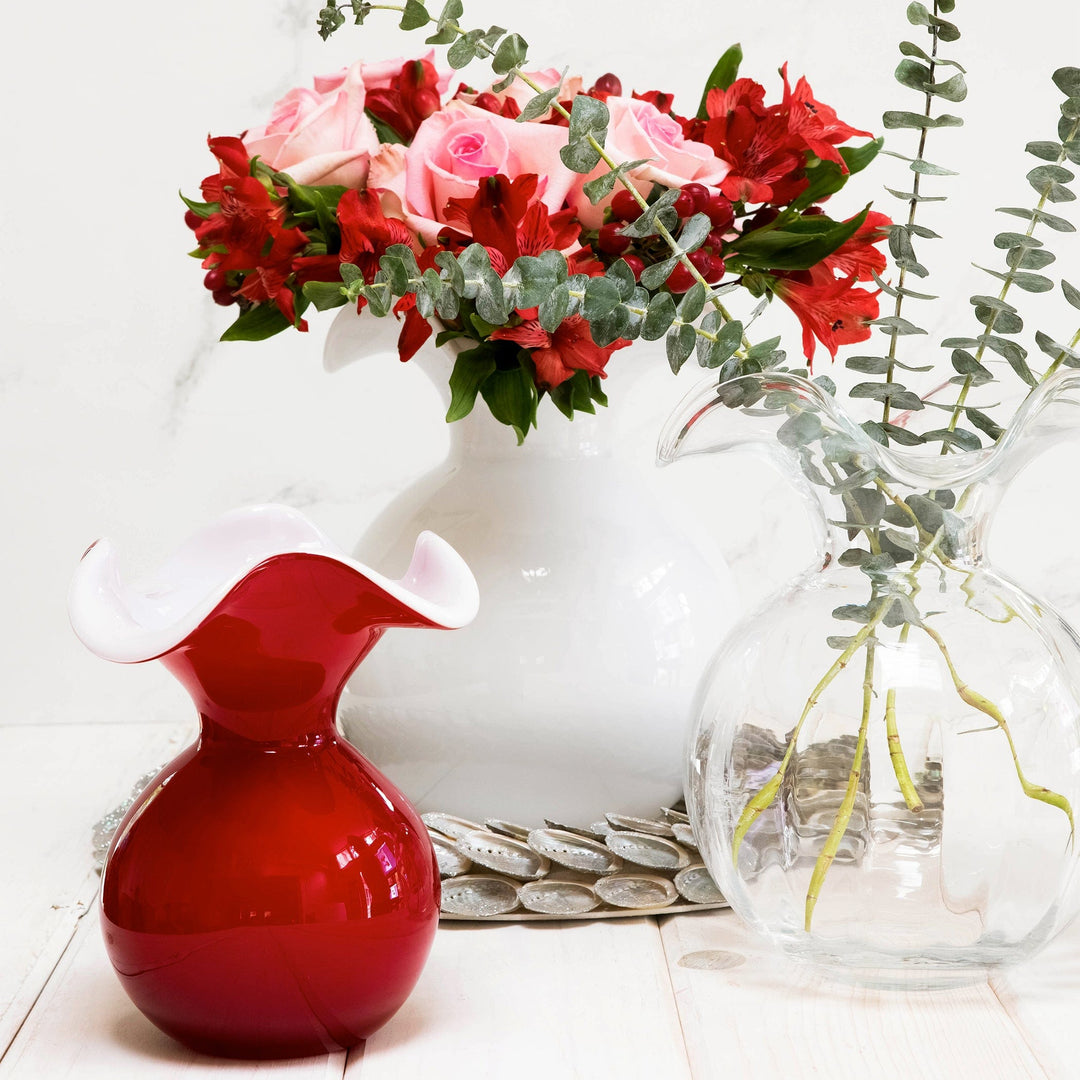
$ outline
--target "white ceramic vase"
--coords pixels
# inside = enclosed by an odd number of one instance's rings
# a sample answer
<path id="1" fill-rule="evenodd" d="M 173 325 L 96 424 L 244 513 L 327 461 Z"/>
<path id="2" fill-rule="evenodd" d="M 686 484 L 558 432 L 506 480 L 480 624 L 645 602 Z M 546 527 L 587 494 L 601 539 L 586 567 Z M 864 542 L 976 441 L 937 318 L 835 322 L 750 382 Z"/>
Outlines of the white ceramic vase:
<path id="1" fill-rule="evenodd" d="M 390 635 L 350 681 L 338 712 L 341 730 L 424 811 L 439 810 L 477 821 L 496 818 L 533 826 L 547 819 L 586 826 L 611 811 L 648 816 L 680 799 L 691 698 L 705 664 L 738 614 L 732 574 L 716 550 L 703 550 L 677 522 L 679 511 L 614 447 L 620 405 L 642 371 L 664 360 L 648 342 L 614 353 L 605 385 L 612 406 L 567 422 L 549 402 L 542 402 L 538 426 L 519 447 L 513 430 L 494 420 L 481 400 L 467 418 L 450 425 L 450 451 L 442 463 L 402 492 L 370 526 L 356 548 L 356 556 L 376 565 L 405 565 L 415 535 L 426 528 L 446 538 L 468 562 L 480 585 L 480 612 L 472 625 L 452 635 Z M 386 342 L 372 319 L 340 313 L 326 340 L 326 365 L 331 369 Z M 446 395 L 453 357 L 451 347 L 426 347 L 416 358 Z"/>

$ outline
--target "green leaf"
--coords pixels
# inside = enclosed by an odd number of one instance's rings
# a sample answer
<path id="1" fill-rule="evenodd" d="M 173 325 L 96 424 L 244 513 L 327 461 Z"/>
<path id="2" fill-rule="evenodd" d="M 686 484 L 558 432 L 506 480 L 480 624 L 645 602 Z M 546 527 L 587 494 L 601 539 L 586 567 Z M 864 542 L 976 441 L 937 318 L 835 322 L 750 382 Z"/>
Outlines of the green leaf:
<path id="1" fill-rule="evenodd" d="M 679 246 L 684 253 L 688 253 L 700 247 L 712 230 L 712 224 L 708 216 L 703 213 L 697 213 L 686 220 L 678 236 Z"/>
<path id="2" fill-rule="evenodd" d="M 1053 82 L 1066 98 L 1080 97 L 1080 68 L 1074 67 L 1063 67 L 1056 70 L 1052 76 Z"/>
<path id="3" fill-rule="evenodd" d="M 905 86 L 921 93 L 937 96 L 951 102 L 962 102 L 967 97 L 967 88 L 963 74 L 959 73 L 945 80 L 934 82 L 928 66 L 915 60 L 905 59 L 898 66 L 895 72 L 895 79 Z"/>
<path id="4" fill-rule="evenodd" d="M 531 374 L 523 365 L 513 370 L 496 370 L 481 384 L 480 393 L 496 420 L 515 429 L 519 445 L 523 442 L 530 427 L 535 427 L 538 395 L 535 383 Z"/>
<path id="5" fill-rule="evenodd" d="M 959 127 L 963 125 L 962 118 L 948 114 L 943 114 L 937 117 L 931 117 L 913 112 L 901 111 L 888 111 L 883 114 L 883 126 L 887 129 L 929 129 L 951 127 Z"/>
<path id="6" fill-rule="evenodd" d="M 1026 144 L 1025 148 L 1026 152 L 1036 157 L 1047 161 L 1056 162 L 1061 154 L 1062 148 L 1060 143 L 1048 141 L 1034 141 Z"/>
<path id="7" fill-rule="evenodd" d="M 583 307 L 583 314 L 586 319 L 591 322 L 604 316 L 611 312 L 621 301 L 619 290 L 615 283 L 604 276 L 599 276 L 590 278 L 586 291 Z"/>
<path id="8" fill-rule="evenodd" d="M 620 258 L 609 267 L 606 273 L 607 279 L 615 284 L 619 293 L 620 301 L 629 301 L 637 288 L 637 283 L 633 272 L 624 259 Z M 646 304 L 649 295 L 645 292 L 644 296 Z"/>
<path id="9" fill-rule="evenodd" d="M 673 323 L 676 317 L 676 308 L 674 300 L 671 294 L 667 292 L 660 292 L 653 296 L 649 303 L 647 313 L 641 331 L 641 337 L 645 340 L 650 341 L 657 340 L 665 335 Z"/>
<path id="10" fill-rule="evenodd" d="M 943 202 L 947 200 L 947 196 L 927 196 L 912 192 L 905 192 L 885 186 L 885 190 L 902 201 L 919 203 L 928 202 Z"/>
<path id="11" fill-rule="evenodd" d="M 686 323 L 696 322 L 703 312 L 706 300 L 706 287 L 699 282 L 693 285 L 684 295 L 677 308 L 677 312 L 679 319 Z"/>
<path id="12" fill-rule="evenodd" d="M 1068 346 L 1060 344 L 1041 331 L 1036 331 L 1036 342 L 1040 350 L 1056 362 L 1061 360 L 1071 366 L 1080 365 L 1080 352 Z"/>
<path id="13" fill-rule="evenodd" d="M 781 444 L 790 448 L 794 448 L 807 445 L 821 438 L 824 428 L 821 419 L 816 413 L 804 410 L 795 413 L 784 422 L 777 431 L 776 437 Z"/>
<path id="14" fill-rule="evenodd" d="M 584 94 L 579 94 L 574 98 L 566 144 L 560 151 L 560 157 L 567 168 L 579 173 L 590 173 L 601 159 L 600 151 L 593 145 L 593 141 L 600 147 L 604 146 L 610 117 L 609 110 L 603 102 Z"/>
<path id="15" fill-rule="evenodd" d="M 477 313 L 489 323 L 496 326 L 504 324 L 510 315 L 501 279 L 492 267 L 489 265 L 481 269 L 479 277 L 480 283 L 476 293 L 475 301 Z"/>
<path id="16" fill-rule="evenodd" d="M 329 310 L 347 303 L 347 293 L 340 282 L 308 281 L 302 288 L 303 295 L 309 300 L 318 311 Z"/>
<path id="17" fill-rule="evenodd" d="M 441 268 L 443 276 L 450 288 L 459 296 L 465 296 L 465 275 L 456 257 L 451 252 L 443 250 L 437 253 L 435 257 L 435 264 Z"/>
<path id="18" fill-rule="evenodd" d="M 565 69 L 558 85 L 539 93 L 528 101 L 516 120 L 522 123 L 536 119 L 548 112 L 552 105 L 558 98 L 561 92 L 566 73 Z"/>
<path id="19" fill-rule="evenodd" d="M 890 423 L 883 423 L 881 426 L 888 438 L 904 446 L 912 446 L 921 445 L 924 441 L 921 435 L 919 435 L 906 429 Z"/>
<path id="20" fill-rule="evenodd" d="M 962 72 L 966 72 L 965 68 L 957 62 L 940 57 L 932 57 L 917 45 L 911 42 L 904 41 L 899 44 L 899 50 L 904 56 L 920 58 L 928 63 L 932 62 L 939 66 L 951 66 Z"/>
<path id="21" fill-rule="evenodd" d="M 731 244 L 730 250 L 748 267 L 772 270 L 803 270 L 815 266 L 855 234 L 866 218 L 867 210 L 845 222 L 836 222 L 824 215 L 799 217 L 779 228 L 765 227 L 745 233 Z"/>
<path id="22" fill-rule="evenodd" d="M 1054 285 L 1053 281 L 1045 276 L 1031 273 L 1010 271 L 1006 273 L 1001 272 L 973 264 L 979 269 L 1002 281 L 1008 281 L 1024 291 L 1035 293 L 1047 292 L 1053 289 Z"/>
<path id="23" fill-rule="evenodd" d="M 288 328 L 292 325 L 274 304 L 262 303 L 253 306 L 242 312 L 237 318 L 221 335 L 220 341 L 257 341 L 264 340 Z"/>
<path id="24" fill-rule="evenodd" d="M 1066 219 L 1041 211 L 1015 207 L 998 207 L 998 212 L 1042 223 L 1054 230 L 1060 232 L 1076 232 L 1075 226 Z"/>
<path id="25" fill-rule="evenodd" d="M 1075 308 L 1080 310 L 1080 290 L 1073 286 L 1067 281 L 1063 279 L 1061 282 L 1061 288 L 1068 303 Z"/>
<path id="26" fill-rule="evenodd" d="M 464 13 L 464 8 L 461 0 L 448 0 L 438 16 L 436 33 L 425 40 L 427 44 L 450 44 L 457 39 L 458 33 L 455 28 L 456 22 Z"/>
<path id="27" fill-rule="evenodd" d="M 962 375 L 971 379 L 973 384 L 977 386 L 993 381 L 993 374 L 986 368 L 970 353 L 961 349 L 955 349 L 952 353 L 952 363 L 955 370 Z"/>
<path id="28" fill-rule="evenodd" d="M 707 101 L 710 91 L 714 89 L 726 89 L 736 80 L 741 62 L 743 58 L 743 52 L 740 44 L 736 43 L 727 49 L 716 63 L 706 82 L 696 116 L 703 120 L 708 118 Z"/>
<path id="29" fill-rule="evenodd" d="M 497 74 L 504 75 L 516 68 L 520 69 L 526 60 L 528 47 L 526 41 L 516 33 L 512 33 L 503 39 L 491 60 L 491 66 Z"/>
<path id="30" fill-rule="evenodd" d="M 528 309 L 539 306 L 550 296 L 558 281 L 555 271 L 540 258 L 532 256 L 519 256 L 503 278 L 504 287 L 513 289 L 512 306 L 518 309 Z"/>
<path id="31" fill-rule="evenodd" d="M 1040 270 L 1056 261 L 1056 257 L 1050 250 L 1021 247 L 1009 250 L 1006 256 L 1006 262 L 1009 267 L 1014 269 L 1035 270 Z"/>
<path id="32" fill-rule="evenodd" d="M 1035 237 L 1015 232 L 1003 232 L 996 235 L 994 239 L 995 248 L 1004 249 L 1011 249 L 1016 247 L 1039 248 L 1043 246 L 1043 242 Z"/>
<path id="33" fill-rule="evenodd" d="M 927 334 L 926 330 L 920 328 L 908 320 L 895 316 L 887 316 L 872 321 L 868 324 L 877 327 L 885 334 L 889 336 L 902 336 L 922 334 Z"/>
<path id="34" fill-rule="evenodd" d="M 982 443 L 978 436 L 972 432 L 959 428 L 954 430 L 944 429 L 937 429 L 923 433 L 924 440 L 928 442 L 940 442 L 947 446 L 954 447 L 967 452 L 981 449 Z"/>
<path id="35" fill-rule="evenodd" d="M 337 7 L 333 0 L 318 12 L 317 23 L 319 36 L 325 41 L 338 29 L 345 23 L 345 15 Z"/>
<path id="36" fill-rule="evenodd" d="M 405 7 L 399 25 L 400 29 L 408 31 L 418 29 L 428 24 L 430 17 L 426 7 L 418 0 L 406 0 Z"/>
<path id="37" fill-rule="evenodd" d="M 551 333 L 555 332 L 567 316 L 570 305 L 569 287 L 567 283 L 561 283 L 554 288 L 550 296 L 539 305 L 538 319 L 542 328 Z"/>
<path id="38" fill-rule="evenodd" d="M 679 220 L 672 207 L 679 195 L 679 189 L 667 189 L 645 209 L 636 220 L 623 226 L 619 231 L 622 236 L 638 239 L 650 237 L 657 232 L 657 221 L 672 229 Z"/>
<path id="39" fill-rule="evenodd" d="M 699 366 L 710 369 L 718 367 L 728 360 L 738 348 L 742 340 L 743 324 L 738 320 L 723 321 L 723 317 L 717 310 L 711 310 L 702 322 L 701 329 L 707 333 L 715 334 L 715 340 L 711 340 L 703 335 L 698 336 L 696 344 Z"/>
<path id="40" fill-rule="evenodd" d="M 693 327 L 686 325 L 680 325 L 671 329 L 666 338 L 666 352 L 669 364 L 673 373 L 677 374 L 685 362 L 694 351 L 697 336 Z"/>
<path id="41" fill-rule="evenodd" d="M 969 422 L 979 430 L 995 441 L 1001 437 L 1005 429 L 995 422 L 989 415 L 975 408 L 967 407 L 964 411 Z"/>
<path id="42" fill-rule="evenodd" d="M 640 278 L 641 284 L 647 289 L 652 291 L 662 287 L 675 266 L 679 261 L 679 256 L 672 256 L 662 261 L 649 265 L 643 271 Z"/>
<path id="43" fill-rule="evenodd" d="M 604 173 L 583 185 L 583 191 L 592 204 L 596 204 L 611 194 L 619 178 L 646 163 L 648 159 L 639 159 L 619 164 L 616 168 Z"/>
<path id="44" fill-rule="evenodd" d="M 452 399 L 445 418 L 446 422 L 453 422 L 461 419 L 472 411 L 478 393 L 482 384 L 496 369 L 495 351 L 486 343 L 478 347 L 458 354 L 449 381 Z"/>
<path id="45" fill-rule="evenodd" d="M 478 44 L 483 33 L 481 29 L 474 29 L 456 38 L 447 50 L 446 59 L 450 66 L 455 69 L 461 69 L 468 65 L 478 54 Z"/>
<path id="46" fill-rule="evenodd" d="M 930 13 L 922 3 L 914 2 L 907 7 L 907 19 L 914 25 L 923 25 L 928 27 L 940 40 L 948 42 L 960 39 L 960 32 L 954 24 L 941 19 Z"/>

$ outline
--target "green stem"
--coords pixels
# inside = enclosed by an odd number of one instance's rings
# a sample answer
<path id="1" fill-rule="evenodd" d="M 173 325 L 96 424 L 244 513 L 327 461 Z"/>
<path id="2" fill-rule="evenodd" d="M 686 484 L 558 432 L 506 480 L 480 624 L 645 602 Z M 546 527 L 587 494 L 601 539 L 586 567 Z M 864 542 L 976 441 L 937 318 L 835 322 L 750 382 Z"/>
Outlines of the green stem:
<path id="1" fill-rule="evenodd" d="M 747 832 L 759 816 L 773 801 L 783 781 L 804 723 L 818 703 L 821 695 L 842 671 L 873 634 L 876 628 L 892 605 L 891 600 L 887 598 L 867 623 L 853 636 L 852 640 L 814 688 L 790 737 L 786 751 L 776 773 L 748 802 L 742 812 L 734 830 L 732 845 L 732 863 L 737 866 L 739 848 Z"/>
<path id="2" fill-rule="evenodd" d="M 1031 783 L 1026 777 L 1021 767 L 1013 738 L 1004 714 L 998 706 L 983 695 L 974 690 L 960 677 L 942 636 L 930 626 L 923 623 L 919 626 L 936 644 L 945 662 L 958 695 L 968 705 L 992 719 L 1005 735 L 1017 775 L 1025 795 L 1033 799 L 1056 807 L 1066 814 L 1070 827 L 1070 844 L 1075 832 L 1073 813 L 1068 799 L 1046 787 Z"/>
<path id="3" fill-rule="evenodd" d="M 850 822 L 861 776 L 872 701 L 876 637 L 871 636 L 867 642 L 863 689 L 862 716 L 853 759 L 844 795 L 829 833 L 815 864 L 805 901 L 804 930 L 810 932 L 813 914 L 820 894 L 821 887 L 838 851 L 840 844 Z"/>

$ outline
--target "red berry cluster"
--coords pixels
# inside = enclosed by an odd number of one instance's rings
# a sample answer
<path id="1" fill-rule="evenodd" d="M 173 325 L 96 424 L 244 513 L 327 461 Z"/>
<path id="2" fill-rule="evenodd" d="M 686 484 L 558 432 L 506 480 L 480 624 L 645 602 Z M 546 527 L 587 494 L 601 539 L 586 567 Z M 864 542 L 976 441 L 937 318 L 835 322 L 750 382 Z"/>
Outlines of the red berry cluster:
<path id="1" fill-rule="evenodd" d="M 681 220 L 705 212 L 713 227 L 702 247 L 689 254 L 688 259 L 708 284 L 715 284 L 721 280 L 726 269 L 722 256 L 724 235 L 735 221 L 731 200 L 701 184 L 692 182 L 684 185 L 673 207 Z M 629 252 L 633 241 L 619 233 L 624 224 L 635 221 L 642 214 L 642 208 L 632 193 L 624 188 L 617 192 L 611 202 L 611 221 L 601 226 L 596 243 L 598 250 L 607 255 L 622 256 L 638 279 L 645 267 L 645 261 L 637 254 Z M 696 281 L 688 267 L 678 263 L 667 278 L 666 286 L 671 293 L 681 294 L 689 290 Z M 660 257 L 665 259 L 666 253 L 660 252 Z"/>

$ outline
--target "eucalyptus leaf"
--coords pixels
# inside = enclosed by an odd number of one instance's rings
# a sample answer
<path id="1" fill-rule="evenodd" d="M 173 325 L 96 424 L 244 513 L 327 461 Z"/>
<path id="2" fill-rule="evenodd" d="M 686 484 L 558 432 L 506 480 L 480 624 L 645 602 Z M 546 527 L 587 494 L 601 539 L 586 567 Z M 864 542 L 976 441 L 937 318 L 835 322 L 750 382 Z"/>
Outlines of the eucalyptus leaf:
<path id="1" fill-rule="evenodd" d="M 1075 226 L 1066 219 L 1041 211 L 1015 207 L 998 207 L 998 212 L 1042 223 L 1054 230 L 1060 232 L 1076 232 Z"/>
<path id="2" fill-rule="evenodd" d="M 673 323 L 676 317 L 676 309 L 674 300 L 671 294 L 666 292 L 660 292 L 653 296 L 649 303 L 647 313 L 641 331 L 641 337 L 647 341 L 657 340 L 665 335 Z"/>
<path id="3" fill-rule="evenodd" d="M 426 7 L 418 0 L 406 0 L 404 10 L 399 25 L 400 29 L 408 31 L 417 29 L 426 25 L 431 19 Z"/>
<path id="4" fill-rule="evenodd" d="M 1064 279 L 1061 282 L 1061 288 L 1068 303 L 1075 308 L 1080 310 L 1080 291 Z"/>

